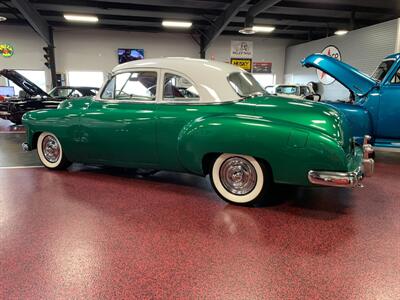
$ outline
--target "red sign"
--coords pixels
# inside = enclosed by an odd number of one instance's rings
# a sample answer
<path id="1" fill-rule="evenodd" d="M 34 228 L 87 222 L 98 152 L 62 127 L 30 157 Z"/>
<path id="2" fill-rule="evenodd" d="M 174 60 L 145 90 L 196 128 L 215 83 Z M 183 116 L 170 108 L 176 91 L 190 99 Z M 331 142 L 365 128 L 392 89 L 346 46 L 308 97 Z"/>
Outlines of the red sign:
<path id="1" fill-rule="evenodd" d="M 272 73 L 272 62 L 254 62 L 253 65 L 253 73 Z"/>

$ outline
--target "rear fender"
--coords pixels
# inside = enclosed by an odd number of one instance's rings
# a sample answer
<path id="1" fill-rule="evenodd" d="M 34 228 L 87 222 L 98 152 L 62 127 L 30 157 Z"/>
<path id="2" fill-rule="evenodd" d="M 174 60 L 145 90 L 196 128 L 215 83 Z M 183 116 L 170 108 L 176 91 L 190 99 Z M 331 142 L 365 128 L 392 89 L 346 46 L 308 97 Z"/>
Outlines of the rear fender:
<path id="1" fill-rule="evenodd" d="M 203 158 L 211 153 L 229 153 L 249 155 L 263 160 L 270 164 L 275 182 L 298 184 L 307 184 L 307 174 L 311 167 L 326 169 L 346 169 L 346 163 L 344 151 L 340 147 L 337 142 L 322 134 L 306 130 L 289 123 L 248 116 L 220 116 L 196 119 L 185 126 L 178 137 L 178 156 L 183 167 L 190 172 L 205 176 L 203 168 Z"/>

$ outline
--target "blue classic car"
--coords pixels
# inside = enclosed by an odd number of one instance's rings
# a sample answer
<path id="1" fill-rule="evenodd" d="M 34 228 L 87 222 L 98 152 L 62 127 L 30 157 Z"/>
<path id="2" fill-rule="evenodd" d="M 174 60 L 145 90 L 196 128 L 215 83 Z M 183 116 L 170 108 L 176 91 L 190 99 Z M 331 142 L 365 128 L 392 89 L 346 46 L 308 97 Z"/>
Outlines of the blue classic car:
<path id="1" fill-rule="evenodd" d="M 314 67 L 324 72 L 333 77 L 350 90 L 352 97 L 351 102 L 330 102 L 328 103 L 343 112 L 351 125 L 356 141 L 360 143 L 365 135 L 369 135 L 373 138 L 371 142 L 375 145 L 375 149 L 386 150 L 400 150 L 400 53 L 387 56 L 378 67 L 371 77 L 367 75 L 347 64 L 325 55 L 321 54 L 313 54 L 309 56 L 302 61 L 302 65 L 306 67 Z"/>

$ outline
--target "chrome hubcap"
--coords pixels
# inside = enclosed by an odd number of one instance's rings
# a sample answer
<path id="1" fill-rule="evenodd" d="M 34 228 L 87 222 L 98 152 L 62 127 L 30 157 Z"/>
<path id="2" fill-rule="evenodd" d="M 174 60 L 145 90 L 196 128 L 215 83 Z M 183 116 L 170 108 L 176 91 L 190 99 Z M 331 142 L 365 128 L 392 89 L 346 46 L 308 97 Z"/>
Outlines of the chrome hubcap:
<path id="1" fill-rule="evenodd" d="M 60 148 L 59 144 L 56 139 L 52 136 L 47 136 L 43 139 L 42 146 L 43 154 L 47 161 L 51 163 L 53 163 L 57 162 L 60 156 Z"/>
<path id="2" fill-rule="evenodd" d="M 220 169 L 220 179 L 222 184 L 226 190 L 233 194 L 238 195 L 245 195 L 251 192 L 255 188 L 257 180 L 257 176 L 256 171 L 252 164 L 247 160 L 243 158 L 239 157 L 232 157 L 223 162 Z"/>

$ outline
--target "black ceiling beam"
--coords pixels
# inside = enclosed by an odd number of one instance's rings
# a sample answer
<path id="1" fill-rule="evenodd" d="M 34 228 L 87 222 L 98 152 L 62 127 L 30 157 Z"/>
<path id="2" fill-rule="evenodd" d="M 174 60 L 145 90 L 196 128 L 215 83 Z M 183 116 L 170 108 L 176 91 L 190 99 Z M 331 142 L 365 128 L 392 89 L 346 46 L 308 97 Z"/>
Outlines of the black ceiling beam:
<path id="1" fill-rule="evenodd" d="M 396 12 L 396 9 L 392 9 L 380 7 L 371 7 L 358 5 L 346 4 L 325 3 L 319 2 L 318 4 L 307 2 L 301 2 L 284 0 L 275 6 L 285 8 L 291 7 L 289 8 L 313 9 L 323 10 L 346 11 L 350 12 L 352 11 L 368 13 L 379 14 L 393 14 Z"/>
<path id="2" fill-rule="evenodd" d="M 162 5 L 158 6 L 147 5 L 146 1 L 144 1 L 140 4 L 125 3 L 96 1 L 92 0 L 69 0 L 65 2 L 61 2 L 61 4 L 59 0 L 33 0 L 32 3 L 37 4 L 48 4 L 70 6 L 85 7 L 102 9 L 106 10 L 110 9 L 132 10 L 136 10 L 149 11 L 150 16 L 152 11 L 166 12 L 185 13 L 195 14 L 199 15 L 206 14 L 218 16 L 220 10 L 209 9 L 204 6 L 204 8 L 182 7 L 179 6 L 179 1 L 176 1 L 176 5 L 167 7 Z"/>
<path id="3" fill-rule="evenodd" d="M 317 16 L 313 16 L 285 14 L 275 14 L 270 12 L 268 13 L 261 13 L 257 18 L 264 19 L 287 20 L 311 22 L 324 23 L 328 23 L 333 24 L 338 23 L 342 24 L 345 23 L 349 23 L 349 18 L 339 18 L 333 17 Z M 357 24 L 368 25 L 372 25 L 377 23 L 373 20 L 361 19 L 357 19 Z M 247 15 L 242 12 L 238 14 L 238 17 L 244 17 Z"/>
<path id="4" fill-rule="evenodd" d="M 226 27 L 231 21 L 238 13 L 243 5 L 245 5 L 251 1 L 249 0 L 234 0 L 226 9 L 216 20 L 206 34 L 205 40 L 203 44 L 203 48 L 202 51 L 206 51 L 213 41 L 224 31 Z"/>
<path id="5" fill-rule="evenodd" d="M 53 41 L 48 23 L 38 12 L 32 4 L 27 0 L 11 0 L 11 2 L 15 8 L 17 8 L 27 21 L 30 25 L 39 35 L 47 44 L 53 46 Z"/>
<path id="6" fill-rule="evenodd" d="M 254 18 L 261 13 L 275 5 L 281 1 L 282 0 L 260 0 L 247 11 L 245 18 L 245 22 L 244 27 L 252 27 L 254 23 Z"/>

